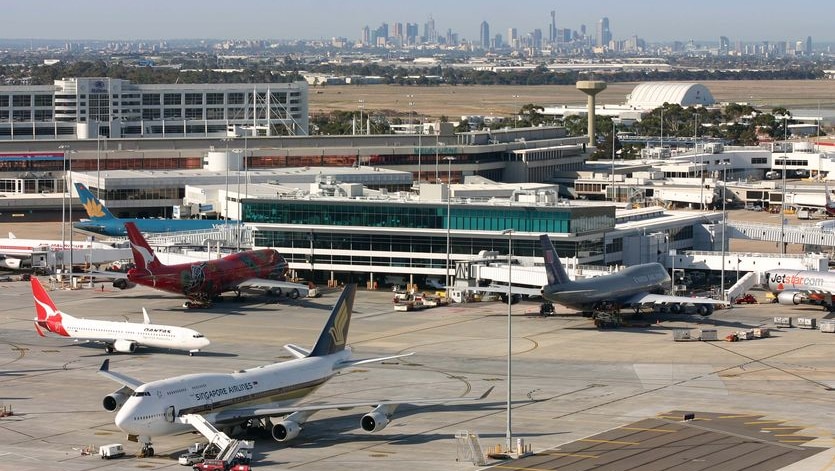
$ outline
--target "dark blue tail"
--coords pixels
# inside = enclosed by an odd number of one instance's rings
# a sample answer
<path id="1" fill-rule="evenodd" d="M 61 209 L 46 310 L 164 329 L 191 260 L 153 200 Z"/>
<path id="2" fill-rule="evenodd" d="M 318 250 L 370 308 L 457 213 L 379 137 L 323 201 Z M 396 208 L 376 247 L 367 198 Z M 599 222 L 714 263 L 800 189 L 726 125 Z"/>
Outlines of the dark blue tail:
<path id="1" fill-rule="evenodd" d="M 570 280 L 547 234 L 544 234 L 540 236 L 543 253 L 548 285 L 557 285 L 570 282 Z"/>
<path id="2" fill-rule="evenodd" d="M 356 284 L 348 284 L 345 287 L 319 337 L 312 351 L 308 356 L 313 357 L 329 355 L 345 349 L 350 322 L 356 290 Z"/>
<path id="3" fill-rule="evenodd" d="M 81 202 L 87 213 L 88 217 L 92 220 L 116 219 L 109 211 L 83 183 L 74 183 Z"/>

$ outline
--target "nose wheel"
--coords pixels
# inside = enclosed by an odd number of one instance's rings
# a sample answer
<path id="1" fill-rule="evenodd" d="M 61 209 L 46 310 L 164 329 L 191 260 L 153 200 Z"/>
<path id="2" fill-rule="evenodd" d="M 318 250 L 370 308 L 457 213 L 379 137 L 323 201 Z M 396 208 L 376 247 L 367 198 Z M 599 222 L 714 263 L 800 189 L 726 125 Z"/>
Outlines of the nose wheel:
<path id="1" fill-rule="evenodd" d="M 144 445 L 140 453 L 140 457 L 153 457 L 154 455 L 154 448 L 152 447 L 150 443 L 145 445 Z"/>

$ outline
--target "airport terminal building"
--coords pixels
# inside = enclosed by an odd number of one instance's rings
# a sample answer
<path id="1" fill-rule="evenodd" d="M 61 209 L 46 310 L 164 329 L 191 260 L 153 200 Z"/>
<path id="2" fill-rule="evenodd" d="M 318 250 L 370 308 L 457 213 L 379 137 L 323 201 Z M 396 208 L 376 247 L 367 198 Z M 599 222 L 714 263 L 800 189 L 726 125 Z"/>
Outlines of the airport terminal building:
<path id="1" fill-rule="evenodd" d="M 53 85 L 33 86 L 0 86 L 0 141 L 33 140 L 118 138 L 159 138 L 226 137 L 229 131 L 246 127 L 250 135 L 274 136 L 285 135 L 306 135 L 308 131 L 308 91 L 306 82 L 242 84 L 134 84 L 127 80 L 101 77 L 97 78 L 69 78 L 55 81 Z"/>

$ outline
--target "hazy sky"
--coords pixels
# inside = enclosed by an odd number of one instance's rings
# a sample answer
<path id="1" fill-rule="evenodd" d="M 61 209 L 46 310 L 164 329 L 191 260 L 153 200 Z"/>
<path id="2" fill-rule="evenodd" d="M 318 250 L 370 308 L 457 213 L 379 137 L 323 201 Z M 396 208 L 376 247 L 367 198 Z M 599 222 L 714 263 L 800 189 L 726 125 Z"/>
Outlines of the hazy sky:
<path id="1" fill-rule="evenodd" d="M 313 39 L 340 36 L 356 41 L 364 25 L 375 28 L 382 23 L 419 23 L 419 35 L 430 14 L 434 17 L 437 30 L 444 34 L 450 27 L 463 39 L 478 40 L 480 23 L 485 20 L 490 24 L 491 35 L 500 34 L 506 37 L 508 27 L 516 27 L 521 35 L 540 27 L 547 38 L 551 10 L 557 11 L 557 27 L 578 30 L 583 23 L 594 36 L 598 19 L 607 15 L 614 39 L 624 39 L 636 34 L 647 41 L 694 40 L 717 41 L 720 34 L 729 37 L 731 41 L 796 40 L 812 36 L 814 42 L 835 42 L 835 2 L 824 1 L 796 3 L 772 0 L 623 0 L 561 1 L 523 0 L 423 0 L 413 1 L 391 0 L 171 0 L 109 1 L 75 0 L 66 2 L 30 0 L 4 2 L 1 38 L 88 39 L 179 39 L 183 38 L 256 39 Z"/>

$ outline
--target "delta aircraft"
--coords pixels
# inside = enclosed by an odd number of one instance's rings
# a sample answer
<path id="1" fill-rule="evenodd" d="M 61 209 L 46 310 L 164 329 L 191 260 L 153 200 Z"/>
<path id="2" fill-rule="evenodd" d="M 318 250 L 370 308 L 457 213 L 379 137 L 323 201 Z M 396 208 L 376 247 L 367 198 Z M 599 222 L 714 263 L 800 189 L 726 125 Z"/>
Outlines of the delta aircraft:
<path id="1" fill-rule="evenodd" d="M 826 271 L 796 270 L 770 270 L 765 276 L 767 288 L 775 295 L 778 303 L 784 305 L 797 305 L 801 304 L 818 305 L 831 312 L 835 312 L 835 273 Z"/>
<path id="2" fill-rule="evenodd" d="M 351 348 L 346 346 L 356 286 L 350 283 L 342 292 L 312 350 L 293 345 L 284 346 L 296 359 L 228 373 L 197 373 L 144 382 L 110 370 L 108 359 L 102 365 L 98 373 L 120 384 L 121 388 L 104 398 L 103 405 L 107 411 L 116 411 L 115 424 L 133 440 L 142 442 L 142 456 L 153 456 L 152 438 L 194 430 L 194 423 L 204 421 L 224 428 L 263 420 L 269 428 L 272 418 L 281 418 L 271 428 L 273 438 L 280 442 L 296 438 L 309 418 L 318 411 L 362 407 L 373 407 L 360 421 L 361 428 L 367 432 L 378 432 L 386 427 L 399 404 L 449 404 L 484 399 L 493 388 L 478 397 L 469 398 L 365 401 L 345 403 L 317 403 L 293 406 L 296 402 L 309 395 L 345 368 L 404 357 L 412 353 L 368 359 L 352 359 Z"/>
<path id="3" fill-rule="evenodd" d="M 172 265 L 162 264 L 135 224 L 129 221 L 125 224 L 133 255 L 135 266 L 125 274 L 113 272 L 103 272 L 108 276 L 164 291 L 185 295 L 188 299 L 185 307 L 208 307 L 214 299 L 224 292 L 233 291 L 238 295 L 244 290 L 255 290 L 285 292 L 290 297 L 307 296 L 308 289 L 306 285 L 286 281 L 288 265 L 284 258 L 274 249 L 247 250 L 228 255 L 220 259 Z"/>
<path id="4" fill-rule="evenodd" d="M 182 327 L 156 324 L 152 324 L 146 310 L 143 308 L 144 323 L 138 323 L 80 319 L 63 312 L 58 309 L 37 278 L 32 277 L 31 284 L 36 312 L 35 325 L 36 331 L 41 337 L 45 337 L 44 330 L 60 336 L 80 340 L 104 343 L 106 352 L 134 353 L 139 346 L 183 350 L 187 351 L 192 355 L 209 345 L 209 340 L 197 331 Z"/>
<path id="5" fill-rule="evenodd" d="M 547 284 L 540 289 L 512 286 L 513 297 L 524 295 L 539 296 L 548 301 L 596 316 L 600 312 L 619 312 L 624 308 L 632 308 L 637 315 L 645 305 L 665 305 L 674 313 L 681 312 L 686 304 L 695 305 L 698 313 L 706 317 L 714 312 L 714 305 L 725 305 L 723 301 L 700 297 L 687 297 L 661 294 L 670 286 L 670 277 L 665 268 L 659 263 L 649 263 L 632 266 L 612 274 L 573 281 L 568 276 L 548 235 L 543 233 L 540 237 L 544 258 Z M 508 286 L 472 287 L 471 291 L 497 292 L 507 297 Z"/>
<path id="6" fill-rule="evenodd" d="M 235 224 L 239 221 L 231 220 L 191 219 L 156 219 L 130 218 L 126 219 L 116 218 L 84 184 L 74 183 L 82 204 L 85 209 L 89 219 L 74 223 L 74 227 L 78 229 L 113 236 L 121 237 L 126 236 L 125 223 L 132 222 L 136 224 L 140 231 L 147 233 L 157 233 L 199 230 L 207 230 L 227 224 Z"/>
<path id="7" fill-rule="evenodd" d="M 715 305 L 726 304 L 722 301 L 701 297 L 687 297 L 661 294 L 670 284 L 670 277 L 665 268 L 659 263 L 649 263 L 631 266 L 613 274 L 573 281 L 570 280 L 547 234 L 542 234 L 540 239 L 544 254 L 547 283 L 542 290 L 542 298 L 555 303 L 587 312 L 593 312 L 606 309 L 617 311 L 625 307 L 632 307 L 637 313 L 643 305 L 667 304 L 673 312 L 680 312 L 685 304 L 694 304 L 698 313 L 704 316 L 712 315 Z"/>

